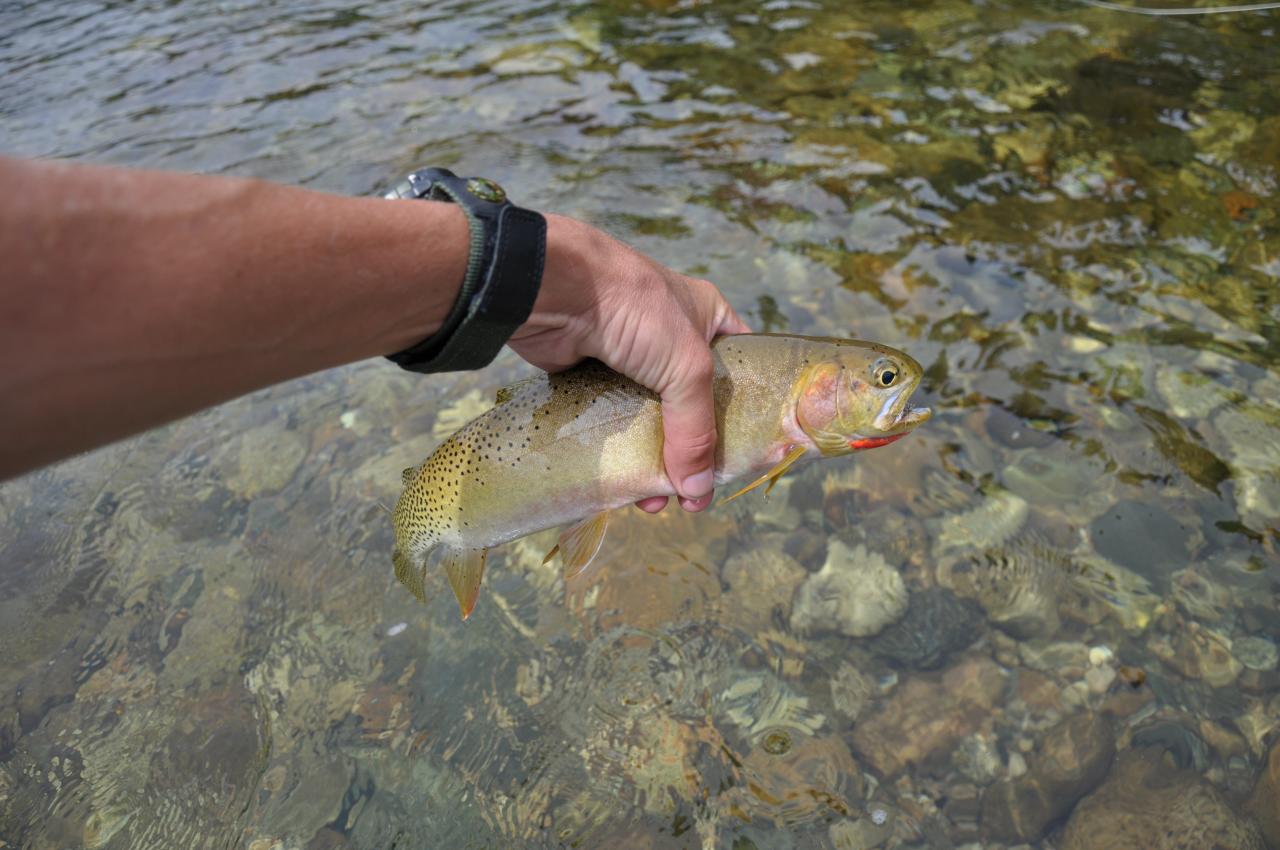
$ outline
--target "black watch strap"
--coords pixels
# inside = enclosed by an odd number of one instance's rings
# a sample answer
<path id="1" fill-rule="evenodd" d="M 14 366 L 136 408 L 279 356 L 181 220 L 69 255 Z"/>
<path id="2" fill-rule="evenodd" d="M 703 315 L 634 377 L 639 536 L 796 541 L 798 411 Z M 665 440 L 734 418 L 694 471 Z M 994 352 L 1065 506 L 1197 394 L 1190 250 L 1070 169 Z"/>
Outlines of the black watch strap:
<path id="1" fill-rule="evenodd" d="M 464 280 L 452 309 L 436 334 L 411 347 L 387 357 L 407 370 L 430 373 L 479 369 L 491 363 L 508 339 L 530 315 L 540 287 L 546 248 L 546 221 L 539 213 L 512 205 L 499 185 L 482 178 L 460 178 L 447 169 L 429 168 L 415 172 L 384 197 L 391 198 L 442 200 L 456 202 L 467 216 L 470 233 L 470 248 Z"/>

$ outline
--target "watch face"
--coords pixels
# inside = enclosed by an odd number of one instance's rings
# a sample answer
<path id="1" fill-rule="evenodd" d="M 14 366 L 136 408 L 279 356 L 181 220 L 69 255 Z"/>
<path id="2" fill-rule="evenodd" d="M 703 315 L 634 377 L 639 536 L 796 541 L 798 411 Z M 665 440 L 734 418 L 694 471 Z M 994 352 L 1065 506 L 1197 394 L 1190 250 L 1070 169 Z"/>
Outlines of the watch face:
<path id="1" fill-rule="evenodd" d="M 506 198 L 505 191 L 496 183 L 485 178 L 473 177 L 467 181 L 466 188 L 470 193 L 483 200 L 495 203 L 502 203 Z"/>

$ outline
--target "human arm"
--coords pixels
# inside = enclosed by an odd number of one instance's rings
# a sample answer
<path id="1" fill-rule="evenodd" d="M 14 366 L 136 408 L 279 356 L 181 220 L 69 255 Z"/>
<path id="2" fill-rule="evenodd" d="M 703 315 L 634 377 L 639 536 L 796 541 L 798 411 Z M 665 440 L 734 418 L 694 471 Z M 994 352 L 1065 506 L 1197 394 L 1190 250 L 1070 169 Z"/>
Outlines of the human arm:
<path id="1" fill-rule="evenodd" d="M 5 274 L 0 294 L 0 479 L 139 431 L 267 385 L 334 365 L 403 349 L 434 333 L 454 301 L 467 259 L 467 224 L 459 208 L 448 203 L 351 198 L 250 180 L 0 158 L 0 250 Z M 619 319 L 612 312 L 635 309 L 668 318 L 677 351 L 692 349 L 691 329 L 709 334 L 743 329 L 714 288 L 677 275 L 578 221 L 548 215 L 548 252 L 542 290 L 513 347 L 536 365 L 552 368 L 593 355 L 661 392 L 670 409 L 668 467 L 674 477 L 712 459 L 703 433 L 714 435 L 709 380 L 693 351 L 690 366 L 671 362 L 671 353 L 648 350 L 627 331 L 632 326 L 669 333 L 651 320 Z M 705 408 L 695 401 L 705 376 Z"/>

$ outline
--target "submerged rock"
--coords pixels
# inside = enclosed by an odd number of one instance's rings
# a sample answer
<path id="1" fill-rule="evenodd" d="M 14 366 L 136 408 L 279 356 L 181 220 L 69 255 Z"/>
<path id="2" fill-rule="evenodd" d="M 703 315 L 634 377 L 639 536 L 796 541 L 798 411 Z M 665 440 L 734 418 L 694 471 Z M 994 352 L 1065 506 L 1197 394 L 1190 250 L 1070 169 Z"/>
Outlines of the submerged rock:
<path id="1" fill-rule="evenodd" d="M 1262 772 L 1246 805 L 1246 809 L 1254 815 L 1268 841 L 1275 847 L 1280 846 L 1280 739 L 1272 746 Z"/>
<path id="2" fill-rule="evenodd" d="M 806 571 L 795 559 L 778 549 L 762 546 L 733 555 L 726 563 L 722 572 L 722 578 L 729 588 L 727 595 L 729 613 L 733 614 L 739 626 L 750 631 L 767 627 L 772 623 L 774 610 L 780 608 L 784 617 L 788 616 L 795 589 L 807 576 Z"/>
<path id="3" fill-rule="evenodd" d="M 1184 419 L 1199 419 L 1207 416 L 1231 398 L 1231 391 L 1205 373 L 1165 364 L 1156 371 L 1156 388 L 1174 415 Z"/>
<path id="4" fill-rule="evenodd" d="M 929 670 L 942 666 L 949 656 L 968 647 L 981 633 L 982 616 L 974 603 L 959 598 L 947 588 L 935 586 L 913 594 L 904 617 L 867 643 L 869 648 L 879 656 L 907 669 Z"/>
<path id="5" fill-rule="evenodd" d="M 911 765 L 918 765 L 947 754 L 960 740 L 976 731 L 988 717 L 1005 686 L 1005 677 L 996 664 L 986 657 L 975 656 L 966 659 L 941 674 L 928 674 L 910 678 L 855 728 L 853 739 L 855 752 L 887 779 Z"/>
<path id="6" fill-rule="evenodd" d="M 1230 685 L 1239 675 L 1244 666 L 1232 653 L 1232 641 L 1219 633 L 1192 623 L 1191 627 L 1174 632 L 1169 641 L 1154 642 L 1151 646 L 1153 653 L 1171 668 L 1187 678 L 1200 679 L 1214 687 L 1219 688 Z"/>
<path id="7" fill-rule="evenodd" d="M 1130 631 L 1142 631 L 1149 625 L 1155 610 L 1161 603 L 1161 597 L 1153 591 L 1150 582 L 1135 572 L 1091 552 L 1073 553 L 1067 579 L 1079 601 L 1098 603 Z"/>
<path id="8" fill-rule="evenodd" d="M 1275 642 L 1263 637 L 1251 636 L 1234 640 L 1231 645 L 1231 651 L 1234 657 L 1245 667 L 1251 670 L 1267 672 L 1275 670 L 1280 662 L 1280 653 Z"/>
<path id="9" fill-rule="evenodd" d="M 970 510 L 943 518 L 936 522 L 934 557 L 940 558 L 948 554 L 976 549 L 982 550 L 997 546 L 1012 538 L 1025 524 L 1029 510 L 1027 502 L 1016 494 L 999 489 L 985 497 L 982 503 Z"/>
<path id="10" fill-rule="evenodd" d="M 992 406 L 989 410 L 984 423 L 988 434 L 995 440 L 1005 446 L 1014 449 L 1031 448 L 1042 449 L 1054 444 L 1058 438 L 1047 423 L 1030 420 L 1013 413 L 1001 406 Z"/>
<path id="11" fill-rule="evenodd" d="M 952 758 L 953 763 L 960 774 L 979 785 L 986 785 L 991 783 L 1003 772 L 1004 766 L 994 742 L 987 736 L 977 733 L 966 737 L 957 746 Z"/>
<path id="12" fill-rule="evenodd" d="M 1163 750 L 1178 768 L 1194 770 L 1201 773 L 1208 765 L 1209 754 L 1207 745 L 1201 736 L 1181 723 L 1166 719 L 1160 719 L 1141 725 L 1132 732 L 1130 739 L 1131 746 L 1135 748 L 1157 747 Z"/>
<path id="13" fill-rule="evenodd" d="M 855 722 L 877 693 L 876 681 L 847 662 L 842 662 L 834 675 L 830 678 L 830 686 L 832 702 L 835 710 Z"/>
<path id="14" fill-rule="evenodd" d="M 1073 503 L 1105 482 L 1105 464 L 1099 457 L 1080 454 L 1069 445 L 1063 444 L 1043 451 L 1022 453 L 1014 463 L 1003 470 L 1002 481 L 1014 494 L 1037 504 L 1056 504 Z"/>
<path id="15" fill-rule="evenodd" d="M 1222 445 L 1231 462 L 1237 485 L 1236 499 L 1241 518 L 1248 526 L 1264 528 L 1280 520 L 1280 413 L 1273 408 L 1255 404 L 1226 408 L 1214 418 L 1213 424 L 1218 436 L 1217 444 Z"/>
<path id="16" fill-rule="evenodd" d="M 1265 850 L 1266 846 L 1254 819 L 1236 813 L 1221 794 L 1193 771 L 1174 768 L 1162 748 L 1142 748 L 1123 753 L 1105 783 L 1076 806 L 1067 825 L 1060 846 L 1062 850 L 1174 850 Z"/>
<path id="17" fill-rule="evenodd" d="M 993 624 L 1014 637 L 1022 639 L 1052 635 L 1059 626 L 1057 603 L 1070 564 L 1069 560 L 1039 536 L 1025 534 L 1011 543 L 939 569 L 939 581 L 960 595 L 978 601 Z"/>
<path id="18" fill-rule="evenodd" d="M 1000 782 L 992 786 L 983 798 L 982 815 L 982 830 L 985 837 L 996 841 L 1033 842 L 1043 836 L 1053 824 L 1068 813 L 1076 802 L 1104 778 L 1114 756 L 1115 748 L 1111 724 L 1101 715 L 1090 713 L 1072 717 L 1059 724 L 1046 735 L 1038 753 L 1033 756 L 1027 773 L 1019 778 Z"/>
<path id="19" fill-rule="evenodd" d="M 1096 519 L 1090 526 L 1090 536 L 1099 555 L 1135 571 L 1160 587 L 1167 587 L 1170 573 L 1186 564 L 1189 556 L 1188 545 L 1191 534 L 1182 524 L 1157 505 L 1134 501 L 1122 501 L 1113 506 L 1111 510 Z"/>
<path id="20" fill-rule="evenodd" d="M 833 631 L 855 637 L 874 635 L 901 617 L 908 605 L 908 593 L 900 574 L 879 555 L 869 551 L 861 544 L 851 549 L 838 539 L 829 545 L 827 560 L 820 571 L 810 576 L 797 591 L 792 606 L 791 625 L 794 630 L 803 634 L 825 631 Z"/>
<path id="21" fill-rule="evenodd" d="M 897 819 L 892 809 L 879 803 L 872 803 L 867 812 L 855 819 L 845 819 L 832 823 L 828 831 L 828 836 L 835 850 L 872 850 L 883 845 L 893 834 Z"/>

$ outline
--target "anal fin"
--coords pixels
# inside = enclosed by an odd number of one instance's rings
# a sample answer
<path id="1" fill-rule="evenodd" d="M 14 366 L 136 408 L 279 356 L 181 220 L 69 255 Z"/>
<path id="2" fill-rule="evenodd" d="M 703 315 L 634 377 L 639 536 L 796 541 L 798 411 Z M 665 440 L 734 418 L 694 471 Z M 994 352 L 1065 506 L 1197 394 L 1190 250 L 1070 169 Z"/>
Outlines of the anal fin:
<path id="1" fill-rule="evenodd" d="M 425 603 L 426 599 L 424 586 L 425 572 L 425 567 L 416 565 L 412 562 L 411 558 L 397 547 L 392 556 L 395 576 L 400 583 L 413 594 L 418 601 Z"/>
<path id="2" fill-rule="evenodd" d="M 566 580 L 580 575 L 595 558 L 603 542 L 608 524 L 610 511 L 604 511 L 588 517 L 566 528 L 561 534 L 558 542 L 543 560 L 544 565 L 559 552 L 563 563 L 563 573 Z"/>
<path id="3" fill-rule="evenodd" d="M 806 453 L 807 449 L 803 446 L 794 446 L 783 458 L 780 462 L 761 476 L 722 502 L 723 505 L 768 482 L 769 486 L 766 490 L 766 494 L 771 490 L 774 484 L 796 461 Z"/>
<path id="4" fill-rule="evenodd" d="M 467 620 L 474 609 L 480 590 L 487 553 L 486 548 L 457 550 L 447 549 L 443 552 L 442 561 L 448 580 L 458 602 L 463 620 Z"/>

